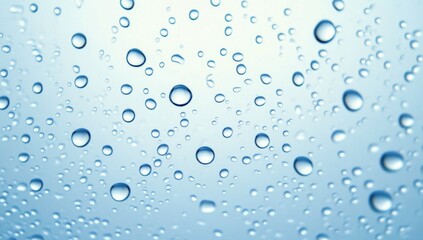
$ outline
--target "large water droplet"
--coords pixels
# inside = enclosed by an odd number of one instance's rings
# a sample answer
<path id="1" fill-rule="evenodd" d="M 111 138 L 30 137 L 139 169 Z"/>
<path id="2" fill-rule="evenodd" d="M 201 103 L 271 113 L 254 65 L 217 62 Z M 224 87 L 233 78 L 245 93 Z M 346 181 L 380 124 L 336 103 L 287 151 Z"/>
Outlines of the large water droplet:
<path id="1" fill-rule="evenodd" d="M 216 205 L 214 201 L 208 200 L 202 200 L 200 203 L 200 208 L 201 212 L 206 213 L 211 213 L 215 211 L 216 207 Z"/>
<path id="2" fill-rule="evenodd" d="M 142 164 L 139 169 L 140 174 L 143 176 L 147 176 L 151 173 L 152 169 L 150 165 L 148 164 Z"/>
<path id="3" fill-rule="evenodd" d="M 400 115 L 399 119 L 399 123 L 402 128 L 409 128 L 413 126 L 414 124 L 414 119 L 412 115 L 405 113 L 404 113 Z"/>
<path id="4" fill-rule="evenodd" d="M 124 121 L 128 123 L 132 122 L 135 118 L 135 112 L 131 109 L 125 109 L 122 114 L 122 118 Z"/>
<path id="5" fill-rule="evenodd" d="M 128 198 L 130 194 L 130 190 L 129 186 L 125 183 L 115 183 L 110 189 L 110 194 L 112 198 L 116 201 L 120 202 L 125 200 Z"/>
<path id="6" fill-rule="evenodd" d="M 381 165 L 384 170 L 390 172 L 395 172 L 400 170 L 404 165 L 404 161 L 403 157 L 400 153 L 393 151 L 387 151 L 389 152 L 385 152 L 381 157 Z"/>
<path id="7" fill-rule="evenodd" d="M 267 147 L 270 143 L 270 139 L 267 134 L 263 133 L 260 133 L 256 135 L 255 140 L 255 144 L 257 147 L 262 149 Z"/>
<path id="8" fill-rule="evenodd" d="M 87 40 L 84 34 L 80 33 L 77 33 L 72 36 L 71 41 L 72 45 L 77 49 L 81 49 L 85 47 L 87 42 Z"/>
<path id="9" fill-rule="evenodd" d="M 196 153 L 196 157 L 197 161 L 204 165 L 209 164 L 214 161 L 215 156 L 214 152 L 210 147 L 204 146 L 198 149 Z"/>
<path id="10" fill-rule="evenodd" d="M 343 102 L 345 107 L 350 111 L 357 111 L 361 109 L 363 105 L 364 102 L 362 97 L 360 93 L 355 90 L 348 90 L 344 92 L 343 97 Z"/>
<path id="11" fill-rule="evenodd" d="M 43 182 L 42 180 L 38 178 L 35 178 L 31 180 L 29 185 L 31 190 L 35 192 L 37 192 L 41 190 L 43 186 Z"/>
<path id="12" fill-rule="evenodd" d="M 83 147 L 87 145 L 90 141 L 91 137 L 90 133 L 87 129 L 83 128 L 78 128 L 80 129 L 77 129 L 72 133 L 71 138 L 72 143 L 77 147 Z"/>
<path id="13" fill-rule="evenodd" d="M 335 26 L 334 25 L 331 21 L 327 20 L 321 20 L 316 26 L 314 30 L 314 35 L 317 41 L 318 41 L 325 44 L 330 42 L 330 41 L 334 39 L 336 32 Z"/>
<path id="14" fill-rule="evenodd" d="M 88 77 L 84 75 L 80 75 L 75 78 L 74 83 L 77 88 L 83 88 L 87 85 L 88 81 Z"/>
<path id="15" fill-rule="evenodd" d="M 294 160 L 294 168 L 297 173 L 302 176 L 307 176 L 311 174 L 313 170 L 313 164 L 309 158 L 302 156 L 298 157 Z"/>
<path id="16" fill-rule="evenodd" d="M 6 96 L 1 96 L 0 99 L 0 110 L 4 110 L 8 107 L 10 102 L 8 97 Z"/>
<path id="17" fill-rule="evenodd" d="M 179 85 L 174 86 L 171 90 L 169 94 L 169 98 L 172 103 L 176 106 L 181 107 L 186 105 L 191 101 L 192 97 L 192 93 L 189 88 L 184 85 L 179 84 Z"/>
<path id="18" fill-rule="evenodd" d="M 303 74 L 300 72 L 295 72 L 292 77 L 292 81 L 294 84 L 294 85 L 298 87 L 303 85 L 305 81 Z"/>
<path id="19" fill-rule="evenodd" d="M 127 52 L 126 59 L 129 65 L 133 67 L 139 67 L 143 65 L 146 61 L 146 58 L 144 54 L 141 50 L 134 48 L 132 49 L 131 49 Z"/>
<path id="20" fill-rule="evenodd" d="M 374 211 L 382 213 L 388 211 L 392 208 L 393 204 L 391 195 L 388 193 L 384 191 L 375 191 L 370 195 L 369 199 L 369 203 L 371 207 Z"/>
<path id="21" fill-rule="evenodd" d="M 270 75 L 266 74 L 262 74 L 260 77 L 260 79 L 264 85 L 265 83 L 266 85 L 271 83 L 272 81 L 272 79 Z"/>

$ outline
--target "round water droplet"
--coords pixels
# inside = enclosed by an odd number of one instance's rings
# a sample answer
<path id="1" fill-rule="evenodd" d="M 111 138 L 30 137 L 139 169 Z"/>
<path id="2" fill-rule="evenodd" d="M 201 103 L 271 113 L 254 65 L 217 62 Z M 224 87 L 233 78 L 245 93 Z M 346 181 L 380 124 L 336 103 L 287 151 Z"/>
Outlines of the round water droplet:
<path id="1" fill-rule="evenodd" d="M 72 45 L 77 49 L 81 49 L 85 47 L 87 42 L 87 40 L 84 34 L 80 33 L 77 33 L 72 36 L 71 41 Z"/>
<path id="2" fill-rule="evenodd" d="M 90 141 L 91 137 L 90 133 L 87 129 L 83 128 L 78 128 L 80 129 L 77 129 L 72 133 L 71 138 L 72 143 L 77 147 L 85 147 Z"/>
<path id="3" fill-rule="evenodd" d="M 31 156 L 27 153 L 21 153 L 20 155 L 19 153 L 18 159 L 19 161 L 24 163 L 28 161 L 30 157 Z"/>
<path id="4" fill-rule="evenodd" d="M 177 180 L 181 180 L 183 177 L 183 172 L 179 170 L 178 170 L 174 172 L 174 178 Z"/>
<path id="5" fill-rule="evenodd" d="M 43 85 L 39 82 L 35 82 L 37 83 L 34 83 L 32 89 L 35 94 L 39 94 L 42 93 L 43 89 Z"/>
<path id="6" fill-rule="evenodd" d="M 41 190 L 43 186 L 43 182 L 42 180 L 38 178 L 35 178 L 31 180 L 29 185 L 31 190 L 35 192 L 37 192 Z"/>
<path id="7" fill-rule="evenodd" d="M 260 133 L 256 135 L 255 140 L 255 144 L 257 147 L 262 149 L 267 147 L 270 143 L 270 139 L 267 134 L 263 133 Z"/>
<path id="8" fill-rule="evenodd" d="M 190 102 L 192 98 L 192 94 L 189 88 L 184 85 L 180 85 L 182 84 L 178 85 L 177 85 L 172 88 L 169 94 L 169 98 L 172 103 L 176 106 L 181 107 L 186 105 Z"/>
<path id="9" fill-rule="evenodd" d="M 202 200 L 200 203 L 200 208 L 201 212 L 206 213 L 211 213 L 215 211 L 216 207 L 216 205 L 214 201 L 208 200 Z"/>
<path id="10" fill-rule="evenodd" d="M 129 197 L 130 193 L 130 189 L 128 185 L 125 183 L 115 183 L 110 189 L 110 196 L 116 201 L 120 202 L 125 200 Z"/>
<path id="11" fill-rule="evenodd" d="M 233 132 L 232 128 L 228 127 L 225 127 L 222 132 L 222 135 L 226 138 L 230 138 L 232 136 Z"/>
<path id="12" fill-rule="evenodd" d="M 313 164 L 309 158 L 302 156 L 298 157 L 294 160 L 294 168 L 297 173 L 302 176 L 307 176 L 311 174 L 313 170 Z"/>
<path id="13" fill-rule="evenodd" d="M 399 123 L 402 128 L 409 128 L 413 126 L 414 124 L 414 119 L 412 115 L 405 113 L 404 113 L 400 115 L 399 119 Z"/>
<path id="14" fill-rule="evenodd" d="M 105 156 L 109 156 L 113 154 L 113 148 L 109 145 L 105 145 L 104 147 L 103 145 L 102 152 Z"/>
<path id="15" fill-rule="evenodd" d="M 377 212 L 382 213 L 388 211 L 392 208 L 393 204 L 392 198 L 390 194 L 384 191 L 375 191 L 370 195 L 369 199 L 369 203 L 372 209 Z"/>
<path id="16" fill-rule="evenodd" d="M 336 130 L 332 133 L 331 137 L 332 141 L 336 143 L 343 141 L 346 137 L 346 133 L 342 130 Z"/>
<path id="17" fill-rule="evenodd" d="M 384 170 L 388 172 L 395 172 L 401 170 L 404 165 L 404 161 L 403 157 L 400 153 L 393 151 L 387 151 L 389 152 L 385 152 L 381 157 L 381 165 Z"/>
<path id="18" fill-rule="evenodd" d="M 263 96 L 260 96 L 256 97 L 254 101 L 255 105 L 260 107 L 264 105 L 265 105 L 266 101 L 266 100 Z"/>
<path id="19" fill-rule="evenodd" d="M 124 121 L 128 123 L 132 122 L 135 118 L 135 112 L 131 109 L 125 109 L 122 114 L 122 118 Z"/>
<path id="20" fill-rule="evenodd" d="M 344 9 L 345 5 L 344 1 L 342 0 L 333 0 L 332 4 L 335 9 L 340 12 L 341 11 Z"/>
<path id="21" fill-rule="evenodd" d="M 146 58 L 144 54 L 141 50 L 134 48 L 132 49 L 131 49 L 127 52 L 126 59 L 128 64 L 133 67 L 139 67 L 143 65 L 146 61 Z"/>
<path id="22" fill-rule="evenodd" d="M 83 88 L 87 85 L 88 81 L 88 80 L 87 76 L 84 75 L 80 75 L 75 78 L 74 83 L 77 88 Z"/>
<path id="23" fill-rule="evenodd" d="M 303 74 L 300 72 L 295 72 L 292 77 L 292 81 L 294 84 L 294 85 L 298 87 L 303 85 L 305 81 Z"/>
<path id="24" fill-rule="evenodd" d="M 142 164 L 139 169 L 140 174 L 143 176 L 147 176 L 151 173 L 152 169 L 150 165 L 148 164 Z"/>
<path id="25" fill-rule="evenodd" d="M 196 153 L 196 158 L 198 162 L 205 165 L 209 164 L 213 161 L 215 157 L 215 153 L 214 152 L 210 147 L 204 146 L 198 149 Z"/>
<path id="26" fill-rule="evenodd" d="M 219 175 L 221 178 L 225 178 L 229 176 L 229 170 L 227 169 L 221 169 L 220 173 L 219 171 Z"/>
<path id="27" fill-rule="evenodd" d="M 194 21 L 195 20 L 197 20 L 199 16 L 199 14 L 198 10 L 193 9 L 193 11 L 192 9 L 189 13 L 189 18 Z"/>
<path id="28" fill-rule="evenodd" d="M 364 103 L 363 99 L 360 93 L 355 90 L 348 90 L 344 92 L 343 97 L 343 101 L 344 105 L 348 110 L 353 112 L 361 109 Z"/>
<path id="29" fill-rule="evenodd" d="M 321 20 L 316 26 L 314 30 L 314 35 L 317 41 L 318 41 L 325 44 L 328 43 L 334 39 L 336 33 L 336 29 L 334 25 L 331 21 L 327 20 Z"/>
<path id="30" fill-rule="evenodd" d="M 131 10 L 134 6 L 134 2 L 135 4 L 134 0 L 121 0 L 120 3 L 121 7 L 126 10 Z"/>
<path id="31" fill-rule="evenodd" d="M 0 110 L 4 110 L 8 107 L 10 102 L 8 97 L 6 96 L 1 96 L 0 99 Z"/>
<path id="32" fill-rule="evenodd" d="M 261 79 L 262 83 L 267 85 L 271 83 L 272 81 L 272 79 L 270 75 L 266 74 L 262 74 L 260 77 L 260 81 Z"/>

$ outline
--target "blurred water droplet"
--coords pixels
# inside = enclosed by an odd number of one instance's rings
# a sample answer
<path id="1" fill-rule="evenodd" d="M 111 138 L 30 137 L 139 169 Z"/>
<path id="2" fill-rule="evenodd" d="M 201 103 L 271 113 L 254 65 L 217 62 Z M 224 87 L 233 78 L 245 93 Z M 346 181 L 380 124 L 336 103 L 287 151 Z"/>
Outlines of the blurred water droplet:
<path id="1" fill-rule="evenodd" d="M 392 208 L 393 204 L 391 195 L 384 191 L 375 191 L 373 192 L 372 192 L 369 198 L 369 202 L 372 209 L 376 212 L 382 213 L 385 212 L 389 211 Z"/>
<path id="2" fill-rule="evenodd" d="M 201 212 L 206 213 L 211 213 L 215 211 L 216 209 L 216 205 L 214 201 L 208 200 L 202 200 L 200 203 L 200 208 Z"/>
<path id="3" fill-rule="evenodd" d="M 395 172 L 400 170 L 404 165 L 404 161 L 403 157 L 400 153 L 392 151 L 387 151 L 389 152 L 385 152 L 381 157 L 381 165 L 384 170 L 388 172 Z"/>

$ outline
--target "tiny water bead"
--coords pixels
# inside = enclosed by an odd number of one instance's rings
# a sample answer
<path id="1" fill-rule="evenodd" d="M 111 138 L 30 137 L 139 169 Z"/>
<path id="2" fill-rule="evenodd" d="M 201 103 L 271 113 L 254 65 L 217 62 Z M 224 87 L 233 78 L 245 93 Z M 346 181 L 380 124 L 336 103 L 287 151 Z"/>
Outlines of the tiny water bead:
<path id="1" fill-rule="evenodd" d="M 294 169 L 299 175 L 303 176 L 307 176 L 311 174 L 313 170 L 313 165 L 312 161 L 309 158 L 302 156 L 298 157 L 294 160 Z"/>
<path id="2" fill-rule="evenodd" d="M 8 109 L 8 107 L 10 103 L 9 98 L 6 96 L 1 96 L 0 99 L 0 110 L 5 110 L 7 107 Z"/>
<path id="3" fill-rule="evenodd" d="M 117 183 L 113 185 L 112 186 L 110 189 L 110 195 L 114 201 L 121 202 L 126 200 L 129 196 L 131 191 L 129 187 L 126 183 Z"/>
<path id="4" fill-rule="evenodd" d="M 145 64 L 146 60 L 146 58 L 143 52 L 140 50 L 136 48 L 133 48 L 128 51 L 126 56 L 126 60 L 129 65 L 133 67 L 140 67 Z"/>
<path id="5" fill-rule="evenodd" d="M 71 136 L 71 140 L 75 147 L 84 147 L 89 143 L 91 139 L 91 135 L 89 131 L 87 129 L 83 128 L 79 128 L 74 131 Z"/>
<path id="6" fill-rule="evenodd" d="M 399 153 L 394 151 L 390 151 L 383 153 L 383 155 L 381 157 L 381 165 L 384 170 L 388 172 L 396 172 L 403 168 L 404 164 L 404 160 L 403 156 Z"/>
<path id="7" fill-rule="evenodd" d="M 263 133 L 260 133 L 256 135 L 255 140 L 255 145 L 259 148 L 263 149 L 270 145 L 270 139 L 267 134 Z"/>
<path id="8" fill-rule="evenodd" d="M 35 178 L 30 181 L 29 186 L 31 190 L 32 191 L 36 192 L 40 191 L 43 187 L 43 182 L 42 180 L 38 178 Z"/>
<path id="9" fill-rule="evenodd" d="M 191 101 L 192 97 L 192 93 L 190 89 L 184 85 L 180 84 L 175 86 L 171 89 L 171 90 L 169 94 L 169 100 L 176 106 L 181 107 L 185 106 Z"/>
<path id="10" fill-rule="evenodd" d="M 414 120 L 413 116 L 407 113 L 404 113 L 399 116 L 399 123 L 401 127 L 407 129 L 407 128 L 411 128 L 414 124 Z"/>
<path id="11" fill-rule="evenodd" d="M 204 165 L 210 164 L 214 160 L 215 156 L 215 154 L 213 150 L 211 148 L 207 146 L 202 146 L 204 147 L 200 147 L 196 152 L 196 158 L 198 162 Z"/>
<path id="12" fill-rule="evenodd" d="M 358 91 L 354 90 L 348 90 L 344 92 L 343 97 L 343 103 L 346 108 L 350 111 L 354 112 L 357 111 L 361 109 L 364 103 L 363 99 L 361 95 Z"/>
<path id="13" fill-rule="evenodd" d="M 327 20 L 321 20 L 316 26 L 314 30 L 314 35 L 317 41 L 324 44 L 328 43 L 334 39 L 335 38 L 336 30 L 335 26 L 334 25 L 331 21 Z"/>
<path id="14" fill-rule="evenodd" d="M 87 40 L 85 35 L 81 33 L 77 33 L 72 36 L 71 41 L 72 45 L 77 49 L 81 49 L 85 47 L 87 43 Z"/>
<path id="15" fill-rule="evenodd" d="M 131 109 L 125 109 L 122 113 L 122 117 L 123 121 L 127 122 L 125 123 L 129 123 L 133 121 L 134 121 L 135 117 L 135 112 Z"/>
<path id="16" fill-rule="evenodd" d="M 200 203 L 200 211 L 203 213 L 211 213 L 215 211 L 216 209 L 216 205 L 214 201 L 210 200 L 202 200 Z"/>
<path id="17" fill-rule="evenodd" d="M 375 191 L 371 193 L 369 199 L 369 203 L 371 207 L 375 212 L 382 213 L 389 211 L 393 206 L 393 202 L 392 198 L 390 194 L 384 191 Z"/>
<path id="18" fill-rule="evenodd" d="M 88 77 L 84 75 L 80 75 L 76 77 L 74 81 L 74 85 L 78 88 L 84 88 L 88 83 Z"/>
<path id="19" fill-rule="evenodd" d="M 300 72 L 295 72 L 292 77 L 292 81 L 295 86 L 299 87 L 303 85 L 305 81 L 303 74 Z"/>
<path id="20" fill-rule="evenodd" d="M 139 169 L 139 173 L 143 176 L 147 176 L 151 173 L 152 169 L 150 165 L 148 164 L 142 164 Z"/>

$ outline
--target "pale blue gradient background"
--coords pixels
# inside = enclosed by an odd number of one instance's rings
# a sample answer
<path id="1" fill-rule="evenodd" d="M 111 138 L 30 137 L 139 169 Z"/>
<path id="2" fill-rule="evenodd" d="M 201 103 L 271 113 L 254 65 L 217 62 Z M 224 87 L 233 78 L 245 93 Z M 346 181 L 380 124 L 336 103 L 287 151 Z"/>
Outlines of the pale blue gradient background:
<path id="1" fill-rule="evenodd" d="M 345 1 L 345 10 L 337 12 L 330 1 L 248 1 L 248 8 L 241 8 L 241 1 L 221 0 L 220 7 L 213 7 L 209 1 L 136 1 L 133 11 L 124 11 L 117 1 L 85 0 L 79 9 L 73 1 L 38 1 L 38 12 L 31 13 L 28 6 L 33 2 L 8 0 L 0 2 L 0 46 L 11 45 L 11 53 L 0 52 L 0 69 L 8 69 L 8 76 L 0 79 L 0 95 L 10 97 L 10 107 L 0 112 L 0 239 L 30 239 L 35 233 L 49 239 L 217 239 L 213 232 L 217 228 L 223 233 L 221 239 L 314 239 L 320 233 L 325 233 L 332 239 L 396 239 L 420 239 L 423 233 L 422 124 L 423 115 L 422 102 L 423 81 L 420 72 L 410 84 L 404 80 L 404 73 L 421 64 L 416 61 L 423 48 L 410 49 L 410 40 L 421 41 L 423 1 Z M 394 211 L 382 214 L 373 212 L 368 203 L 369 193 L 381 189 L 393 195 Z M 330 19 L 339 28 L 335 38 L 330 44 L 320 45 L 313 37 L 313 28 L 321 19 Z M 395 174 L 382 171 L 379 160 L 384 151 L 400 151 L 406 160 L 404 168 Z M 186 84 L 193 93 L 193 99 L 187 107 L 177 108 L 167 99 L 170 89 L 176 84 Z M 364 107 L 356 113 L 348 112 L 342 104 L 342 93 L 349 88 L 358 90 L 364 98 Z M 115 182 L 126 182 L 132 189 L 130 198 L 123 202 L 114 202 L 109 195 L 109 189 Z M 70 141 L 71 132 L 80 127 L 89 128 L 92 138 L 87 148 L 75 148 Z M 313 162 L 314 170 L 310 176 L 300 177 L 291 165 L 296 157 L 308 155 Z M 132 69 L 124 59 L 130 48 L 140 48 L 147 57 L 146 65 Z M 205 167 L 195 160 L 195 151 L 204 144 L 213 148 L 217 158 Z M 37 177 L 43 179 L 44 187 L 39 193 L 18 190 L 18 185 Z M 71 68 L 77 64 L 89 79 L 87 87 L 78 90 L 72 83 L 77 75 Z M 157 157 L 164 163 L 146 178 L 137 171 L 142 163 L 152 164 Z M 264 132 L 270 136 L 272 149 L 259 149 L 254 144 L 255 134 Z M 88 41 L 84 49 L 78 50 L 72 47 L 70 40 L 75 32 L 84 32 Z M 237 64 L 231 57 L 236 52 L 243 52 L 247 73 L 241 77 L 235 71 Z M 413 115 L 415 123 L 407 132 L 398 125 L 398 116 L 405 112 Z M 210 214 L 200 213 L 199 202 L 204 199 L 216 201 L 216 211 Z M 342 143 L 332 143 L 330 136 L 334 129 L 344 129 L 348 136 Z M 136 112 L 136 120 L 129 124 L 122 122 L 121 112 L 130 107 Z M 292 84 L 291 75 L 300 70 L 307 79 L 300 89 Z M 161 143 L 169 144 L 169 160 L 155 152 Z M 39 96 L 32 92 L 32 83 L 40 81 L 45 88 Z M 120 16 L 127 16 L 132 24 L 126 30 L 118 25 Z M 155 110 L 148 110 L 143 103 L 148 98 L 154 98 L 158 104 Z M 124 97 L 119 88 L 127 83 L 133 86 L 133 93 Z M 227 125 L 234 129 L 234 135 L 227 140 L 220 133 Z M 181 54 L 185 59 L 183 66 L 170 61 L 172 54 Z M 274 79 L 270 85 L 263 85 L 259 78 L 265 72 Z M 20 152 L 28 152 L 32 157 L 26 164 L 17 160 Z M 104 156 L 100 149 L 107 144 L 114 148 L 113 156 Z M 191 21 L 187 15 L 192 8 L 201 12 L 197 21 Z M 256 96 L 265 96 L 267 101 L 263 107 L 254 106 Z M 191 124 L 185 128 L 179 125 L 182 110 Z M 228 101 L 216 104 L 213 96 L 222 92 Z M 371 72 L 367 78 L 361 78 L 357 71 L 365 66 Z M 247 166 L 241 162 L 242 156 L 259 157 Z M 321 62 L 319 71 L 309 70 L 312 59 Z M 218 173 L 224 167 L 230 171 L 229 178 L 221 179 Z M 38 49 L 44 58 L 41 63 L 35 62 L 34 49 Z M 184 178 L 178 182 L 173 176 L 175 170 L 183 170 Z M 25 132 L 31 135 L 31 142 L 25 145 L 20 139 Z M 280 146 L 289 142 L 293 151 L 284 154 Z M 332 208 L 332 215 L 323 218 L 321 211 L 325 207 Z M 215 84 L 213 88 L 207 87 L 206 78 L 210 73 Z M 160 129 L 161 135 L 156 139 L 151 137 L 151 129 Z M 228 37 L 223 34 L 226 26 L 233 27 L 233 34 Z M 11 6 L 22 7 L 23 13 L 10 13 Z M 353 177 L 352 170 L 360 166 L 364 173 Z M 352 76 L 355 82 L 347 86 L 342 79 Z M 326 59 L 318 56 L 320 48 L 328 51 Z M 378 152 L 369 152 L 369 144 L 377 144 Z M 155 69 L 152 77 L 144 74 L 147 67 Z M 32 125 L 24 124 L 27 116 L 36 119 Z M 374 182 L 373 189 L 363 186 L 368 179 Z M 257 34 L 263 37 L 263 44 L 255 44 Z M 61 7 L 61 16 L 54 15 L 54 7 Z M 228 12 L 234 19 L 229 24 L 224 17 Z M 170 33 L 165 38 L 160 36 L 163 27 Z M 215 69 L 207 66 L 208 60 L 215 60 Z M 95 159 L 102 159 L 102 167 L 94 166 Z M 176 25 L 169 24 L 168 17 L 176 17 Z M 46 125 L 46 118 L 54 118 L 54 125 Z M 276 39 L 279 33 L 286 34 L 283 42 Z M 219 54 L 221 47 L 228 50 L 226 57 Z M 383 66 L 389 60 L 393 66 L 387 71 Z M 368 67 L 359 63 L 361 59 L 370 60 Z M 283 14 L 287 7 L 293 11 L 289 17 Z M 250 189 L 257 189 L 258 196 L 250 196 Z M 398 26 L 401 20 L 408 24 L 403 30 Z M 364 37 L 357 37 L 358 29 L 366 32 Z M 308 229 L 305 236 L 297 232 L 304 227 Z M 265 190 L 270 184 L 276 189 L 270 193 Z M 376 58 L 377 51 L 383 51 L 383 59 Z M 276 96 L 276 89 L 283 89 L 283 96 Z M 324 105 L 314 108 L 317 100 L 322 100 Z M 400 186 L 408 188 L 406 193 L 399 193 Z M 331 70 L 333 63 L 340 65 L 337 71 Z M 171 128 L 176 132 L 172 137 L 166 134 Z M 384 39 L 379 45 L 375 40 L 379 35 Z M 338 151 L 345 151 L 346 157 L 338 157 Z M 253 80 L 249 86 L 243 82 L 246 78 Z M 82 176 L 89 178 L 86 183 L 79 182 Z M 250 21 L 251 16 L 258 18 L 254 25 Z M 275 216 L 267 216 L 270 209 L 275 211 Z M 248 234 L 250 229 L 255 229 L 255 237 Z M 197 56 L 198 50 L 204 52 L 202 59 Z M 190 195 L 196 195 L 198 199 L 192 202 Z M 52 216 L 55 211 L 61 216 L 57 219 Z M 334 106 L 339 106 L 339 112 L 333 113 Z M 351 193 L 350 188 L 356 186 L 357 192 Z M 371 46 L 364 45 L 367 38 Z M 352 183 L 345 184 L 345 177 Z M 364 216 L 365 223 L 358 222 Z"/>

